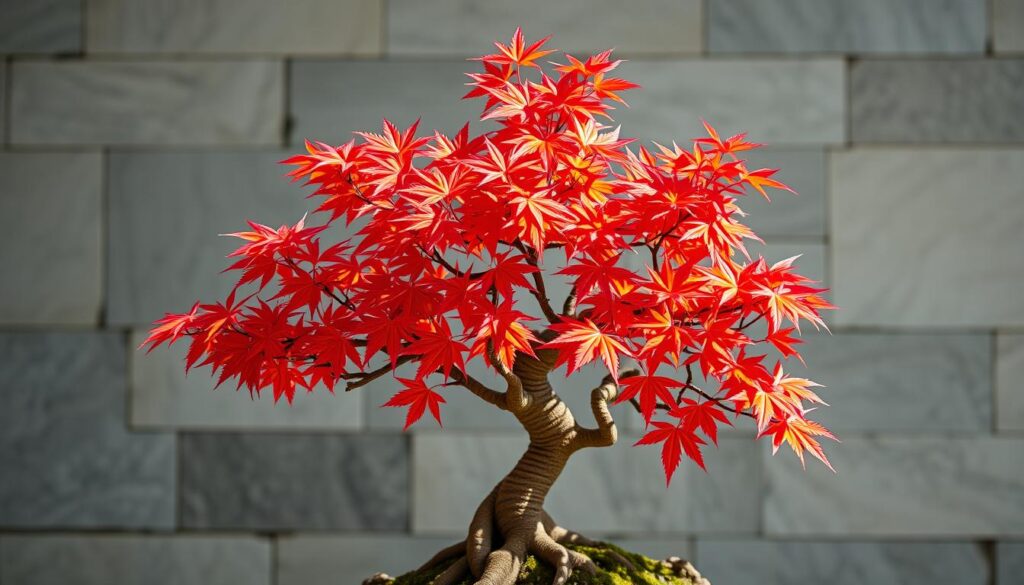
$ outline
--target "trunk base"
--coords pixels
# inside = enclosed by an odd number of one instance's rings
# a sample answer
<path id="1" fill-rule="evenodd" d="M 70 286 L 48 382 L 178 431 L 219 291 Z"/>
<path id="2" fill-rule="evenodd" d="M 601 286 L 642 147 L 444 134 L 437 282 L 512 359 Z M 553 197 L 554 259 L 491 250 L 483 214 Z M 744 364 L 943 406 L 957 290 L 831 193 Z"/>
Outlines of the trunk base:
<path id="1" fill-rule="evenodd" d="M 568 584 L 619 585 L 710 585 L 690 564 L 675 557 L 662 561 L 651 559 L 642 555 L 626 551 L 614 545 L 600 542 L 593 542 L 587 545 L 566 543 L 565 548 L 591 559 L 596 569 L 592 575 L 582 570 L 573 573 Z M 453 565 L 464 562 L 464 558 L 451 558 L 429 568 L 422 568 L 394 578 L 379 574 L 364 581 L 364 585 L 431 585 Z M 515 580 L 515 585 L 549 585 L 556 581 L 556 572 L 552 566 L 534 554 L 529 554 L 525 559 Z M 463 576 L 453 584 L 457 585 L 472 585 L 476 580 L 465 570 Z"/>

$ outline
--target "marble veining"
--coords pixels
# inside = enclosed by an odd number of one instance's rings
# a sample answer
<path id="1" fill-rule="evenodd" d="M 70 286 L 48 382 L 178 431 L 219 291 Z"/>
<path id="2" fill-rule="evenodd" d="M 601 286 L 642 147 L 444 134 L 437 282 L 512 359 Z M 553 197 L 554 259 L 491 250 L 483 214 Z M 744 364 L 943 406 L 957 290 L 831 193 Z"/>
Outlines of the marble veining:
<path id="1" fill-rule="evenodd" d="M 851 139 L 855 143 L 873 143 L 926 144 L 945 143 L 1019 144 L 1024 141 L 1024 102 L 1019 91 L 1024 85 L 1024 59 L 999 59 L 862 60 L 851 65 L 850 80 Z"/>
<path id="2" fill-rule="evenodd" d="M 270 585 L 272 578 L 271 544 L 267 539 L 242 535 L 216 536 L 97 535 L 69 534 L 43 535 L 0 535 L 0 574 L 5 582 L 29 585 L 60 585 L 68 583 L 79 585 L 100 585 L 138 583 L 153 585 L 170 585 L 182 583 L 202 583 L 208 585 L 234 585 L 240 583 L 255 585 Z"/>
<path id="3" fill-rule="evenodd" d="M 82 49 L 81 29 L 82 25 L 82 7 L 84 3 L 80 0 L 0 0 L 0 54 L 26 54 L 79 53 Z"/>
<path id="4" fill-rule="evenodd" d="M 852 2 L 844 0 L 712 0 L 709 4 L 708 42 L 711 53 L 776 53 L 937 54 L 981 54 L 985 48 L 987 12 L 985 0 L 859 0 Z"/>
<path id="5" fill-rule="evenodd" d="M 180 436 L 181 462 L 181 513 L 183 527 L 201 529 L 381 531 L 396 532 L 406 530 L 408 522 L 408 451 L 406 439 L 400 435 L 254 434 L 188 434 Z"/>
<path id="6" fill-rule="evenodd" d="M 95 53 L 252 54 L 317 54 L 373 56 L 381 52 L 383 0 L 247 0 L 243 7 L 235 0 L 88 0 L 86 48 Z"/>
<path id="7" fill-rule="evenodd" d="M 786 371 L 795 376 L 810 378 L 825 386 L 818 392 L 830 406 L 817 409 L 812 417 L 841 435 L 845 432 L 975 432 L 986 433 L 990 431 L 993 411 L 991 336 L 980 334 L 915 333 L 872 333 L 837 330 L 832 334 L 812 331 L 804 335 L 800 352 L 807 366 L 792 358 L 785 363 Z"/>
<path id="8" fill-rule="evenodd" d="M 947 537 L 1024 537 L 1024 442 L 1019 438 L 999 438 L 980 436 L 932 436 L 844 437 L 842 444 L 829 444 L 827 451 L 838 474 L 811 460 L 805 473 L 793 454 L 780 452 L 776 459 L 765 463 L 767 489 L 764 504 L 764 530 L 771 536 L 831 535 L 874 537 L 905 537 L 941 534 Z"/>
<path id="9" fill-rule="evenodd" d="M 864 148 L 834 152 L 830 158 L 831 224 L 833 231 L 831 259 L 836 304 L 842 308 L 834 317 L 837 324 L 930 327 L 1006 327 L 1024 324 L 1024 296 L 1016 294 L 1024 283 L 1024 206 L 1020 205 L 1024 175 L 1024 149 L 947 148 Z"/>
<path id="10" fill-rule="evenodd" d="M 0 152 L 0 261 L 8 278 L 17 279 L 17 284 L 0 286 L 0 323 L 19 325 L 95 325 L 99 318 L 102 301 L 102 158 L 97 152 L 67 153 L 22 153 Z"/>
<path id="11" fill-rule="evenodd" d="M 1024 431 L 1024 334 L 1014 334 L 1006 333 L 997 335 L 996 380 L 996 403 L 997 407 L 996 427 L 998 431 Z"/>
<path id="12" fill-rule="evenodd" d="M 395 55 L 476 55 L 489 50 L 494 40 L 507 38 L 520 25 L 530 41 L 556 32 L 550 46 L 576 54 L 613 48 L 621 55 L 644 53 L 699 53 L 702 47 L 702 3 L 698 0 L 632 0 L 628 6 L 628 17 L 613 17 L 624 6 L 615 0 L 564 0 L 557 2 L 538 0 L 521 0 L 512 3 L 480 2 L 469 0 L 438 0 L 427 2 L 412 0 L 390 0 L 388 4 L 388 53 Z"/>
<path id="13" fill-rule="evenodd" d="M 12 68 L 10 141 L 17 145 L 275 145 L 281 141 L 284 115 L 284 64 L 270 61 L 92 61 L 17 61 Z"/>
<path id="14" fill-rule="evenodd" d="M 621 76 L 643 86 L 624 95 L 631 107 L 618 109 L 611 114 L 622 127 L 622 136 L 669 144 L 674 140 L 681 144 L 706 134 L 701 124 L 702 119 L 707 120 L 724 136 L 746 131 L 751 140 L 776 146 L 836 144 L 845 141 L 845 75 L 843 63 L 837 59 L 813 59 L 798 61 L 774 59 L 741 60 L 733 59 L 699 60 L 638 60 L 625 62 L 616 70 Z"/>
<path id="15" fill-rule="evenodd" d="M 0 412 L 0 488 L 0 526 L 35 528 L 46 527 L 168 529 L 174 526 L 175 441 L 173 435 L 158 433 L 131 433 L 125 427 L 125 340 L 119 333 L 8 333 L 0 334 L 0 388 L 5 406 Z"/>

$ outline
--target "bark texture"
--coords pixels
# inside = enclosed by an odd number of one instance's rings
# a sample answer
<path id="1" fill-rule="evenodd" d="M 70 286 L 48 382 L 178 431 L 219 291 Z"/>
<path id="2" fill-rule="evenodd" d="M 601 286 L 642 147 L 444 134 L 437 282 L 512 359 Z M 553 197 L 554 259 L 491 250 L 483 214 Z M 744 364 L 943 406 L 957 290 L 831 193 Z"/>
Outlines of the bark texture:
<path id="1" fill-rule="evenodd" d="M 518 353 L 512 372 L 498 367 L 508 386 L 504 393 L 489 389 L 465 375 L 460 383 L 475 394 L 514 415 L 529 435 L 529 446 L 512 470 L 500 481 L 480 504 L 473 517 L 465 539 L 440 551 L 415 573 L 420 576 L 430 575 L 429 585 L 455 585 L 465 583 L 480 585 L 515 585 L 529 559 L 538 559 L 551 569 L 551 585 L 563 585 L 575 571 L 582 571 L 595 579 L 600 569 L 586 551 L 600 550 L 602 559 L 620 568 L 623 574 L 640 574 L 640 568 L 616 548 L 599 543 L 558 525 L 544 510 L 544 499 L 574 452 L 584 448 L 612 446 L 617 441 L 617 431 L 608 406 L 618 393 L 618 387 L 610 375 L 591 393 L 591 404 L 596 427 L 583 427 L 551 386 L 548 376 L 557 357 L 557 351 L 536 349 L 536 357 Z M 678 583 L 705 583 L 688 562 L 671 559 L 658 566 L 679 579 Z M 380 574 L 373 583 L 390 583 L 389 578 Z M 622 372 L 622 378 L 635 372 Z M 597 582 L 613 583 L 605 578 Z"/>

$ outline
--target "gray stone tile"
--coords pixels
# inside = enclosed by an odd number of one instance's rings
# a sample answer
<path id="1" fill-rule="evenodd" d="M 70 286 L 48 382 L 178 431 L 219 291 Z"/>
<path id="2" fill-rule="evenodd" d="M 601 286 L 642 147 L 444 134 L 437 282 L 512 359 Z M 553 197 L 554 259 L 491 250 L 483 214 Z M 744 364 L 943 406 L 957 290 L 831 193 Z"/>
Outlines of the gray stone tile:
<path id="1" fill-rule="evenodd" d="M 81 51 L 82 5 L 82 0 L 0 0 L 0 53 L 28 54 L 51 53 L 76 53 Z"/>
<path id="2" fill-rule="evenodd" d="M 283 151 L 235 151 L 227 152 L 192 152 L 112 153 L 109 164 L 110 231 L 107 320 L 113 324 L 147 326 L 166 312 L 186 312 L 197 299 L 208 301 L 223 299 L 237 280 L 237 275 L 220 273 L 231 263 L 224 257 L 238 247 L 238 240 L 217 235 L 246 229 L 245 219 L 276 226 L 296 223 L 315 204 L 304 198 L 309 190 L 288 182 L 284 176 L 286 168 L 276 163 L 289 154 Z"/>
<path id="3" fill-rule="evenodd" d="M 409 458 L 406 438 L 395 434 L 342 435 L 216 434 L 183 434 L 181 438 L 181 522 L 184 527 L 202 529 L 387 531 L 401 532 L 408 527 Z"/>
<path id="4" fill-rule="evenodd" d="M 157 61 L 24 61 L 13 64 L 12 72 L 10 141 L 19 145 L 271 145 L 281 143 L 284 101 L 284 67 L 282 63 L 269 61 L 205 61 L 183 62 Z"/>
<path id="5" fill-rule="evenodd" d="M 862 60 L 852 64 L 850 78 L 851 140 L 856 143 L 1019 143 L 1024 141 L 1024 100 L 1020 100 L 1020 89 L 1024 84 L 1024 59 L 936 59 L 932 60 Z"/>
<path id="6" fill-rule="evenodd" d="M 175 439 L 170 434 L 130 433 L 125 430 L 125 338 L 115 333 L 6 333 L 0 336 L 0 386 L 5 406 L 0 411 L 0 487 L 0 525 L 7 527 L 168 528 L 174 524 Z"/>
<path id="7" fill-rule="evenodd" d="M 244 11 L 232 0 L 211 0 L 197 4 L 186 0 L 89 0 L 87 14 L 86 48 L 91 53 L 253 54 L 341 54 L 367 56 L 378 55 L 381 50 L 383 0 L 295 0 L 285 3 L 269 0 L 247 1 Z"/>
<path id="8" fill-rule="evenodd" d="M 778 457 L 764 465 L 767 486 L 764 504 L 764 528 L 767 534 L 783 536 L 839 535 L 848 536 L 939 536 L 947 537 L 1024 536 L 1024 440 L 978 436 L 944 437 L 888 437 L 870 438 L 845 436 L 841 444 L 828 445 L 827 451 L 838 475 L 812 460 L 803 472 L 795 455 L 780 452 Z"/>
<path id="9" fill-rule="evenodd" d="M 6 108 L 7 90 L 7 63 L 5 61 L 0 64 L 0 143 L 6 144 L 7 139 L 7 112 Z"/>
<path id="10" fill-rule="evenodd" d="M 277 585 L 322 585 L 355 584 L 378 572 L 384 572 L 396 576 L 415 569 L 426 561 L 438 551 L 459 539 L 444 537 L 414 537 L 396 534 L 390 535 L 359 534 L 355 535 L 300 535 L 282 538 L 278 541 L 277 556 Z"/>
<path id="11" fill-rule="evenodd" d="M 993 12 L 992 24 L 993 28 L 993 46 L 996 53 L 1017 53 L 1024 52 L 1024 3 L 1019 0 L 993 0 L 992 8 Z"/>
<path id="12" fill-rule="evenodd" d="M 833 335 L 812 332 L 803 336 L 806 343 L 799 347 L 807 366 L 792 358 L 783 366 L 790 375 L 809 378 L 825 386 L 818 394 L 831 406 L 818 409 L 812 417 L 834 431 L 861 432 L 989 432 L 992 420 L 991 339 L 988 335 L 925 333 L 873 333 L 838 331 Z"/>
<path id="13" fill-rule="evenodd" d="M 420 117 L 419 135 L 430 134 L 435 128 L 452 136 L 467 122 L 472 122 L 474 133 L 487 126 L 479 121 L 484 101 L 460 99 L 467 92 L 465 72 L 478 70 L 478 64 L 465 61 L 379 61 L 367 62 L 349 61 L 299 60 L 291 63 L 290 100 L 292 122 L 291 143 L 300 145 L 305 138 L 339 144 L 350 140 L 354 131 L 380 132 L 382 118 L 387 118 L 403 129 Z"/>
<path id="14" fill-rule="evenodd" d="M 252 399 L 245 389 L 235 391 L 235 385 L 229 381 L 216 390 L 216 377 L 210 375 L 208 368 L 197 368 L 187 375 L 183 372 L 187 340 L 168 349 L 164 346 L 150 353 L 135 350 L 131 355 L 131 423 L 135 428 L 156 429 L 249 429 L 257 431 L 280 430 L 353 430 L 361 428 L 364 394 L 360 392 L 347 393 L 339 391 L 332 395 L 325 387 L 318 387 L 311 393 L 302 392 L 290 406 L 282 400 L 275 405 L 272 393 L 268 391 Z M 131 347 L 136 348 L 147 334 L 138 330 L 133 336 Z"/>
<path id="15" fill-rule="evenodd" d="M 1018 584 L 1024 571 L 1024 542 L 999 542 L 996 548 L 996 577 L 994 583 L 996 585 L 1011 585 Z"/>
<path id="16" fill-rule="evenodd" d="M 545 507 L 561 525 L 589 534 L 641 535 L 648 540 L 659 534 L 718 533 L 754 533 L 758 525 L 760 482 L 759 448 L 748 439 L 720 438 L 720 449 L 708 448 L 705 458 L 710 473 L 706 474 L 690 462 L 681 464 L 670 488 L 666 489 L 658 448 L 630 448 L 637 437 L 626 434 L 614 448 L 578 451 L 550 493 Z M 421 433 L 414 437 L 414 461 L 413 532 L 428 534 L 463 534 L 478 503 L 510 469 L 527 446 L 527 438 L 519 434 L 475 433 Z"/>
<path id="17" fill-rule="evenodd" d="M 863 0 L 855 2 L 840 0 L 714 0 L 709 3 L 708 45 L 711 53 L 811 53 L 982 54 L 985 48 L 987 19 L 986 2 L 981 0 Z"/>
<path id="18" fill-rule="evenodd" d="M 809 148 L 767 148 L 742 153 L 749 169 L 774 168 L 779 170 L 775 177 L 796 191 L 797 195 L 783 191 L 769 192 L 770 202 L 754 190 L 738 201 L 739 206 L 749 216 L 741 220 L 760 236 L 771 242 L 777 237 L 823 237 L 825 233 L 825 155 L 821 149 Z"/>
<path id="19" fill-rule="evenodd" d="M 102 300 L 102 157 L 97 153 L 8 153 L 0 154 L 0 259 L 12 284 L 0 288 L 0 323 L 92 325 L 98 321 Z"/>
<path id="20" fill-rule="evenodd" d="M 1000 334 L 997 338 L 996 373 L 996 430 L 1001 431 L 1024 431 L 1024 334 Z"/>
<path id="21" fill-rule="evenodd" d="M 1003 327 L 1024 324 L 1024 296 L 1016 294 L 1024 283 L 1024 206 L 1019 205 L 1024 181 L 1024 149 L 926 149 L 860 148 L 831 154 L 830 168 L 832 245 L 832 268 L 835 304 L 842 308 L 833 317 L 838 324 L 935 327 L 950 326 Z"/>
<path id="22" fill-rule="evenodd" d="M 700 119 L 705 119 L 724 135 L 747 132 L 751 140 L 772 145 L 813 145 L 842 143 L 845 139 L 845 72 L 843 62 L 837 59 L 816 59 L 796 61 L 771 59 L 739 60 L 726 59 L 649 61 L 634 60 L 624 63 L 617 71 L 619 75 L 643 86 L 624 95 L 630 106 L 620 108 L 611 114 L 622 127 L 622 136 L 669 143 L 674 140 L 683 145 L 693 138 L 705 135 Z M 742 80 L 742 90 L 737 90 L 738 80 Z"/>
<path id="23" fill-rule="evenodd" d="M 987 585 L 991 572 L 981 545 L 968 542 L 891 542 L 833 541 L 709 540 L 699 539 L 697 543 L 698 570 L 713 583 L 719 582 L 734 585 L 788 585 L 796 583 L 846 585 L 869 583 L 893 585 Z"/>
<path id="24" fill-rule="evenodd" d="M 702 48 L 702 3 L 698 0 L 640 0 L 626 4 L 610 0 L 572 0 L 553 3 L 540 0 L 528 0 L 511 3 L 446 0 L 431 2 L 419 2 L 415 0 L 391 0 L 388 4 L 388 53 L 395 55 L 480 55 L 491 51 L 495 40 L 508 41 L 517 26 L 521 26 L 529 42 L 554 33 L 549 46 L 573 53 L 594 52 L 612 48 L 623 54 L 652 53 L 699 53 Z"/>
<path id="25" fill-rule="evenodd" d="M 11 535 L 0 537 L 0 578 L 3 582 L 27 585 L 60 585 L 71 583 L 82 585 L 134 584 L 167 585 L 182 583 L 202 583 L 206 585 L 233 585 L 239 583 L 258 585 L 271 585 L 271 547 L 268 540 L 247 536 L 171 536 L 58 534 L 54 535 Z"/>

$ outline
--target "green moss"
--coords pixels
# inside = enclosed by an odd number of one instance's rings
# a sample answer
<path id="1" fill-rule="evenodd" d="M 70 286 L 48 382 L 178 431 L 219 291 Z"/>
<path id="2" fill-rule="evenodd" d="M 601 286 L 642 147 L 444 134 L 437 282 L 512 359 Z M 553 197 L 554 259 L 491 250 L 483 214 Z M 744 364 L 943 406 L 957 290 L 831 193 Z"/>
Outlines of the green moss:
<path id="1" fill-rule="evenodd" d="M 598 569 L 596 574 L 592 576 L 583 570 L 574 571 L 566 585 L 692 585 L 692 581 L 676 576 L 671 568 L 660 561 L 638 554 L 629 552 L 611 544 L 602 543 L 596 546 L 567 545 L 567 547 L 587 555 L 592 559 Z M 553 582 L 554 572 L 551 566 L 530 554 L 523 565 L 516 585 L 549 585 Z M 399 576 L 389 583 L 391 585 L 429 585 L 451 562 L 447 562 L 424 572 L 412 572 Z M 616 555 L 626 559 L 633 565 L 633 570 L 620 562 Z M 474 582 L 468 576 L 457 585 L 470 585 Z"/>

